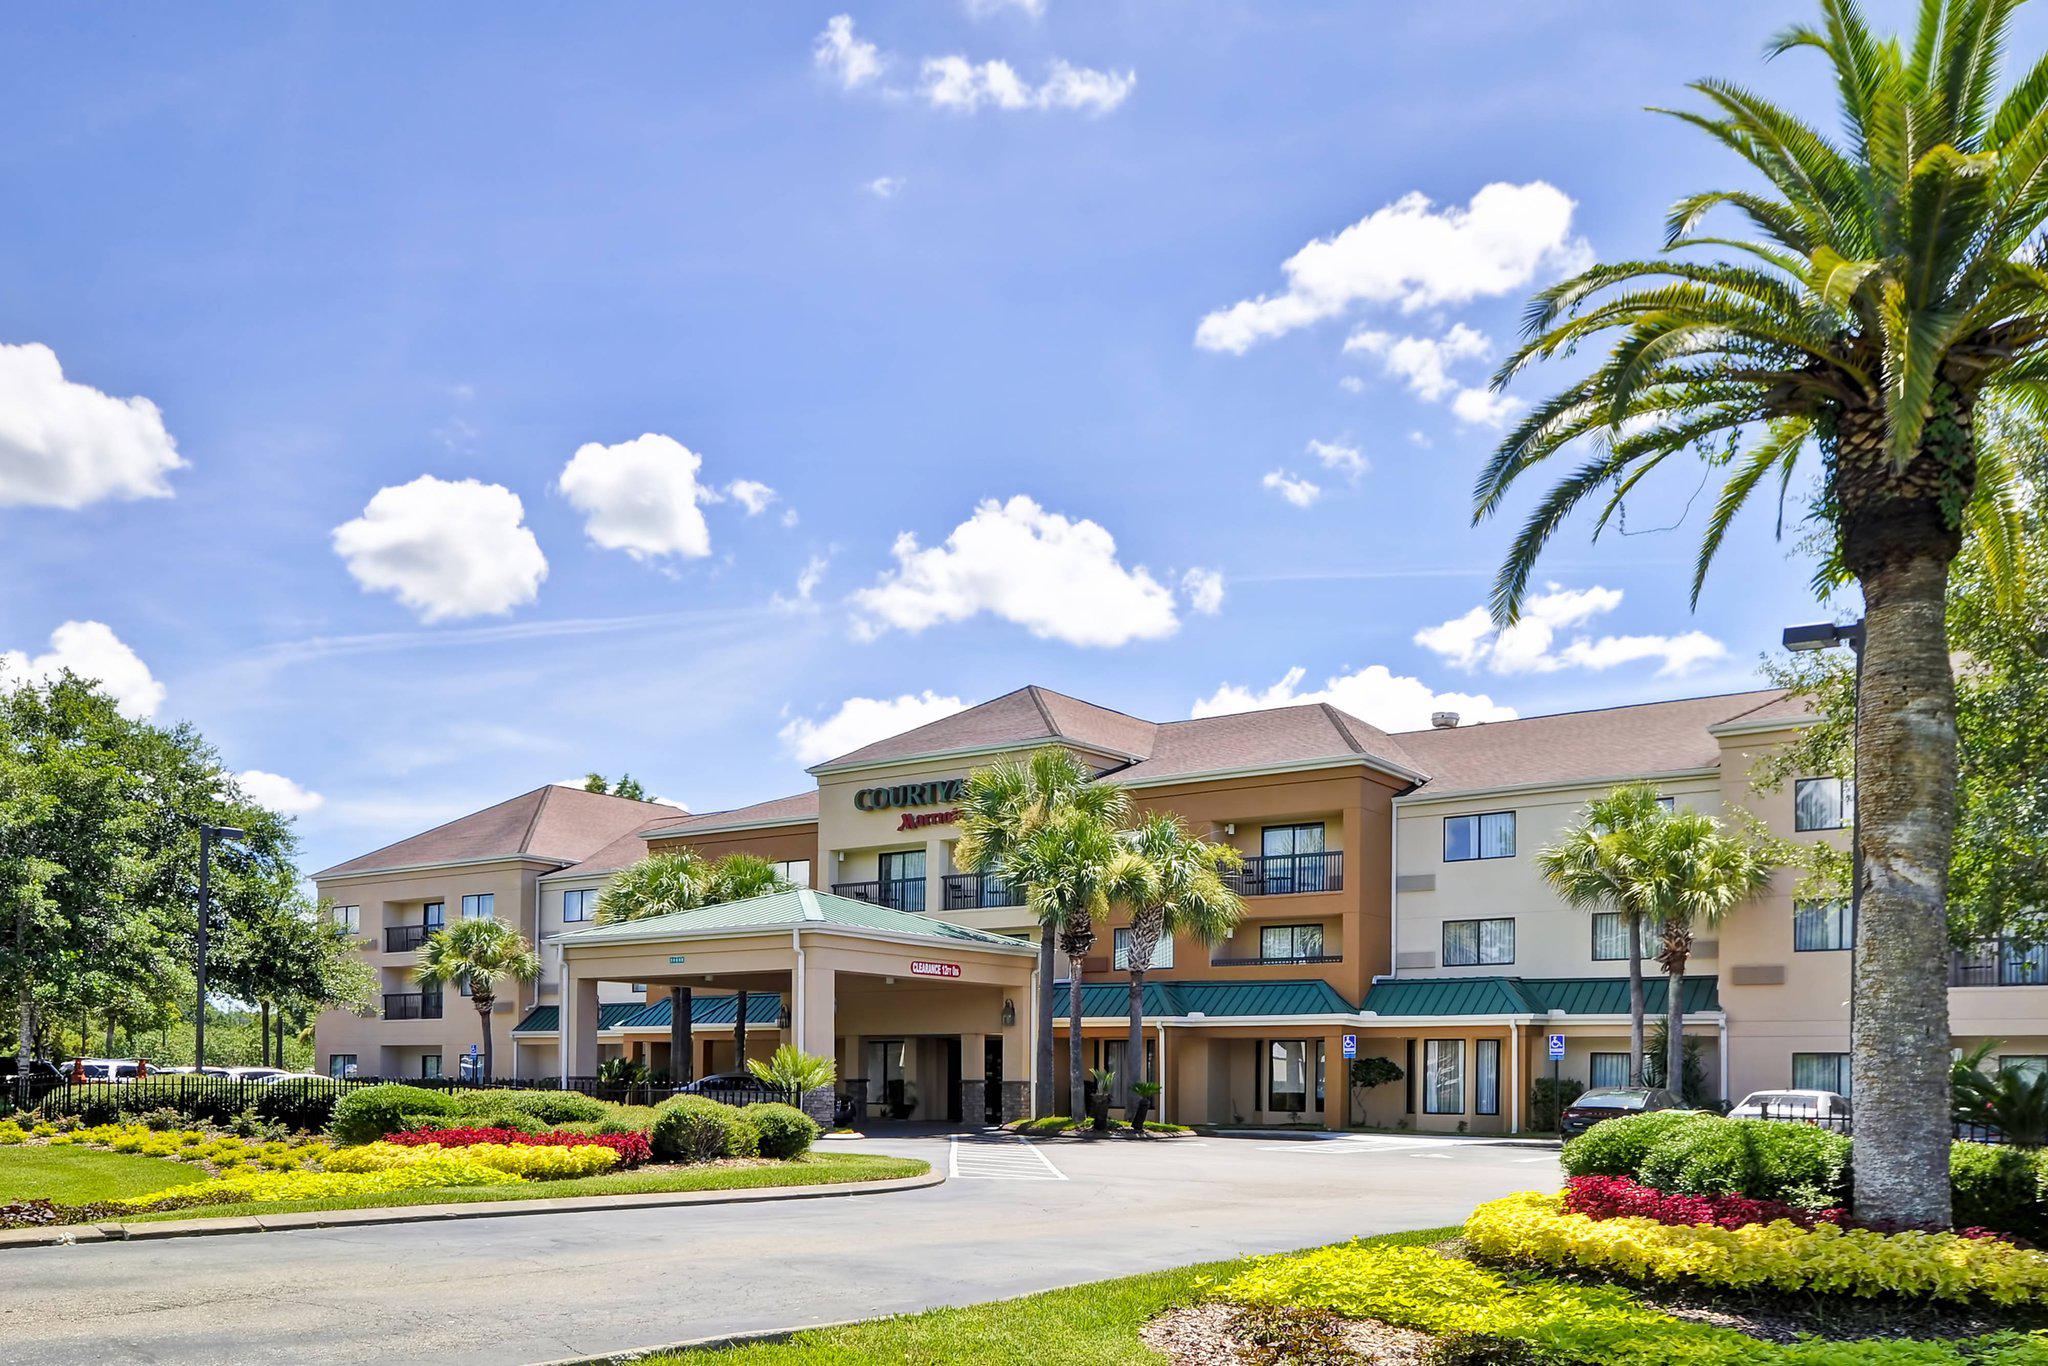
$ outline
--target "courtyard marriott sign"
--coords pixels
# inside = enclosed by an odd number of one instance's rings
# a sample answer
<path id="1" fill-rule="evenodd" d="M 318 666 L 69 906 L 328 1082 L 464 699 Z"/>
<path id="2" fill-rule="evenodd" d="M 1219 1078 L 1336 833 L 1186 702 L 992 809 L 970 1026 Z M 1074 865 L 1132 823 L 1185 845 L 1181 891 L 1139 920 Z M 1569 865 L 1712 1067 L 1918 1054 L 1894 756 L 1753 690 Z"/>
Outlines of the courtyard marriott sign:
<path id="1" fill-rule="evenodd" d="M 942 806 L 944 810 L 920 812 L 905 810 L 897 828 L 904 831 L 957 822 L 959 812 L 951 806 L 964 796 L 965 779 L 947 780 L 858 789 L 854 794 L 853 803 L 857 810 L 873 812 L 907 808 Z"/>

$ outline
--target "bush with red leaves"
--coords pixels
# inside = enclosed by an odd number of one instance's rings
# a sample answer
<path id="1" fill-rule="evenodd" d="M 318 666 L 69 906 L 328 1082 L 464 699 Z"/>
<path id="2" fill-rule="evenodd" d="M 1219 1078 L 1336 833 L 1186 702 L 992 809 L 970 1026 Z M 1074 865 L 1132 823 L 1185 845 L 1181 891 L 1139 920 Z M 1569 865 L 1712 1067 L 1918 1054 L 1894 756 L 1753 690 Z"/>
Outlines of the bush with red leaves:
<path id="1" fill-rule="evenodd" d="M 1811 1210 L 1783 1202 L 1732 1195 L 1711 1196 L 1668 1193 L 1623 1177 L 1584 1176 L 1567 1178 L 1563 1201 L 1564 1211 L 1598 1219 L 1641 1216 L 1667 1225 L 1709 1225 L 1731 1229 L 1783 1219 L 1809 1230 L 1823 1223 L 1887 1233 L 1910 1231 L 1906 1226 L 1852 1220 L 1846 1208 Z M 1952 1230 L 1964 1237 L 2013 1240 L 1998 1232 L 1979 1226 Z"/>
<path id="2" fill-rule="evenodd" d="M 648 1136 L 639 1133 L 593 1134 L 555 1132 L 529 1133 L 503 1128 L 502 1127 L 424 1129 L 390 1134 L 385 1141 L 402 1146 L 436 1144 L 448 1148 L 487 1143 L 533 1146 L 605 1146 L 618 1153 L 621 1167 L 635 1166 L 650 1161 L 652 1154 Z"/>

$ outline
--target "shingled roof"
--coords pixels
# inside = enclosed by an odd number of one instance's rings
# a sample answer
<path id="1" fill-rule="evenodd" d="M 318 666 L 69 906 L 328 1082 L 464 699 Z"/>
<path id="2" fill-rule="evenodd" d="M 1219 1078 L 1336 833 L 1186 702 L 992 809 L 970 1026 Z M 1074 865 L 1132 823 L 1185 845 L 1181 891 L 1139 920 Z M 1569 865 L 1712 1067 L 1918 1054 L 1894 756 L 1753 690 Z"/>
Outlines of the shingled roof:
<path id="1" fill-rule="evenodd" d="M 1424 771 L 1394 738 L 1379 729 L 1324 703 L 1238 713 L 1158 724 L 1147 758 L 1110 774 L 1118 783 L 1143 784 L 1249 769 L 1309 766 L 1324 762 L 1363 761 L 1402 777 L 1420 779 Z"/>
<path id="2" fill-rule="evenodd" d="M 584 860 L 620 837 L 644 826 L 653 818 L 680 815 L 681 809 L 664 803 L 638 801 L 550 784 L 316 873 L 316 879 L 501 858 L 526 858 L 568 865 Z"/>
<path id="3" fill-rule="evenodd" d="M 640 833 L 642 839 L 683 835 L 702 831 L 817 822 L 819 812 L 819 796 L 816 788 L 806 791 L 737 808 L 688 815 L 682 819 L 665 819 L 654 822 Z"/>
<path id="4" fill-rule="evenodd" d="M 1032 684 L 955 714 L 864 746 L 811 768 L 813 773 L 894 761 L 1059 742 L 1129 760 L 1146 756 L 1158 725 Z"/>

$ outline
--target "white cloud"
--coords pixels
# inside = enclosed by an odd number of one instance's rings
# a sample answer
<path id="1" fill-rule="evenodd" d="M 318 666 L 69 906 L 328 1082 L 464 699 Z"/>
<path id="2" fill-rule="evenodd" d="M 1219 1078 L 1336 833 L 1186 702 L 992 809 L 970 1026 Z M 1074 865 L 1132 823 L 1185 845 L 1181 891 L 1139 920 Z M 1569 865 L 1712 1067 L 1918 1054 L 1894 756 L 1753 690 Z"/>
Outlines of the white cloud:
<path id="1" fill-rule="evenodd" d="M 792 507 L 785 509 L 780 518 L 780 524 L 785 528 L 793 528 L 798 524 L 800 519 L 797 510 Z"/>
<path id="2" fill-rule="evenodd" d="M 1037 91 L 1036 100 L 1040 108 L 1076 110 L 1097 114 L 1109 112 L 1123 103 L 1136 85 L 1135 71 L 1114 72 L 1076 66 L 1062 59 L 1055 59 L 1051 64 L 1047 78 Z"/>
<path id="3" fill-rule="evenodd" d="M 913 532 L 899 534 L 891 551 L 897 565 L 872 586 L 853 594 L 855 634 L 868 639 L 892 627 L 913 632 L 986 612 L 1026 627 L 1033 635 L 1077 645 L 1112 646 L 1170 635 L 1179 627 L 1173 595 L 1142 566 L 1125 567 L 1117 558 L 1114 537 L 1098 523 L 1049 512 L 1028 496 L 1017 495 L 1004 502 L 986 500 L 938 546 L 922 547 Z"/>
<path id="4" fill-rule="evenodd" d="M 1263 487 L 1276 493 L 1289 503 L 1297 507 L 1306 508 L 1318 500 L 1322 491 L 1319 485 L 1286 469 L 1273 469 L 1264 474 L 1261 482 Z"/>
<path id="5" fill-rule="evenodd" d="M 788 751 L 803 765 L 819 763 L 964 710 L 968 704 L 961 699 L 927 690 L 920 694 L 904 694 L 891 699 L 856 697 L 847 699 L 834 713 L 819 721 L 798 717 L 781 728 L 779 736 Z"/>
<path id="6" fill-rule="evenodd" d="M 1339 386 L 1344 392 L 1355 395 L 1363 392 L 1366 387 L 1362 379 L 1352 375 L 1347 375 L 1340 378 L 1338 382 Z"/>
<path id="7" fill-rule="evenodd" d="M 1046 7 L 1046 0 L 964 0 L 966 11 L 975 18 L 982 18 L 1013 9 L 1035 19 L 1042 17 Z"/>
<path id="8" fill-rule="evenodd" d="M 128 500 L 171 496 L 167 473 L 185 466 L 155 404 L 142 396 L 120 399 L 66 378 L 56 355 L 46 344 L 0 345 L 0 504 L 75 509 L 106 499 Z"/>
<path id="9" fill-rule="evenodd" d="M 710 554 L 710 535 L 700 504 L 719 500 L 719 494 L 698 482 L 701 457 L 669 436 L 651 433 L 610 446 L 592 442 L 581 446 L 562 469 L 556 487 L 585 517 L 586 532 L 599 547 L 623 550 L 638 560 L 673 554 L 696 558 Z M 735 487 L 735 496 L 753 506 Z"/>
<path id="10" fill-rule="evenodd" d="M 50 683 L 66 670 L 83 679 L 96 680 L 121 711 L 140 720 L 153 717 L 167 693 L 138 655 L 101 621 L 65 621 L 50 634 L 48 651 L 31 658 L 23 651 L 0 651 L 0 678 L 10 682 Z"/>
<path id="11" fill-rule="evenodd" d="M 1359 448 L 1345 444 L 1311 439 L 1305 448 L 1307 453 L 1314 455 L 1325 468 L 1344 475 L 1354 482 L 1370 470 L 1370 463 Z"/>
<path id="12" fill-rule="evenodd" d="M 796 577 L 794 597 L 777 592 L 770 597 L 772 605 L 786 611 L 814 611 L 814 596 L 830 563 L 829 554 L 812 554 Z"/>
<path id="13" fill-rule="evenodd" d="M 1097 114 L 1109 112 L 1124 102 L 1136 85 L 1135 71 L 1115 72 L 1078 67 L 1062 59 L 1052 60 L 1045 82 L 1035 87 L 1023 79 L 1008 63 L 998 58 L 975 63 L 958 54 L 927 58 L 922 63 L 920 92 L 933 107 L 973 113 L 986 106 L 1006 110 L 1040 109 L 1071 110 Z"/>
<path id="14" fill-rule="evenodd" d="M 725 489 L 725 494 L 740 503 L 749 517 L 759 515 L 778 499 L 777 491 L 764 483 L 748 479 L 737 479 L 728 484 Z"/>
<path id="15" fill-rule="evenodd" d="M 1415 677 L 1393 674 L 1385 666 L 1373 665 L 1358 671 L 1326 679 L 1321 689 L 1303 692 L 1299 687 L 1307 671 L 1299 667 L 1291 668 L 1276 684 L 1257 692 L 1240 685 L 1225 684 L 1209 697 L 1197 701 L 1189 714 L 1196 718 L 1262 709 L 1325 703 L 1387 731 L 1426 729 L 1434 711 L 1456 711 L 1464 723 L 1513 719 L 1517 713 L 1484 695 L 1436 692 Z"/>
<path id="16" fill-rule="evenodd" d="M 260 805 L 281 815 L 292 816 L 307 814 L 320 808 L 326 801 L 322 794 L 308 790 L 289 777 L 258 769 L 249 769 L 236 774 L 236 780 L 246 794 Z"/>
<path id="17" fill-rule="evenodd" d="M 870 180 L 865 187 L 867 192 L 878 199 L 887 200 L 896 196 L 901 190 L 905 182 L 902 178 L 884 175 Z"/>
<path id="18" fill-rule="evenodd" d="M 1553 583 L 1525 601 L 1522 618 L 1505 630 L 1497 630 L 1486 607 L 1476 607 L 1458 617 L 1415 633 L 1415 643 L 1441 656 L 1446 662 L 1469 671 L 1484 665 L 1493 674 L 1551 673 L 1572 667 L 1597 671 L 1645 660 L 1659 661 L 1658 676 L 1679 676 L 1698 664 L 1726 656 L 1723 643 L 1697 630 L 1673 636 L 1643 635 L 1593 637 L 1580 631 L 1559 643 L 1561 637 L 1616 609 L 1623 600 L 1622 591 L 1599 586 L 1574 591 Z"/>
<path id="19" fill-rule="evenodd" d="M 877 78 L 882 72 L 884 60 L 875 43 L 855 38 L 853 21 L 850 15 L 843 14 L 831 17 L 813 42 L 814 64 L 833 75 L 844 90 L 853 90 Z"/>
<path id="20" fill-rule="evenodd" d="M 1466 388 L 1459 391 L 1451 404 L 1452 413 L 1461 422 L 1471 425 L 1501 428 L 1524 410 L 1525 405 L 1519 400 L 1508 395 L 1477 388 Z"/>
<path id="21" fill-rule="evenodd" d="M 334 529 L 331 544 L 364 590 L 392 592 L 425 622 L 504 613 L 535 598 L 548 566 L 533 533 L 523 523 L 523 503 L 508 488 L 471 479 L 449 482 L 425 474 L 407 484 L 382 488 L 370 499 L 361 516 Z"/>
<path id="22" fill-rule="evenodd" d="M 1504 294 L 1521 288 L 1541 270 L 1565 270 L 1588 258 L 1589 248 L 1571 233 L 1574 202 L 1555 187 L 1538 180 L 1521 186 L 1495 182 L 1478 190 L 1466 206 L 1437 207 L 1417 191 L 1371 213 L 1334 236 L 1311 241 L 1282 264 L 1288 286 L 1279 293 L 1247 299 L 1205 316 L 1194 338 L 1200 348 L 1241 354 L 1254 344 L 1344 313 L 1355 304 L 1395 305 L 1405 312 Z"/>
<path id="23" fill-rule="evenodd" d="M 1460 322 L 1439 338 L 1408 336 L 1396 338 L 1383 331 L 1360 329 L 1347 339 L 1344 352 L 1377 356 L 1388 374 L 1402 379 L 1415 394 L 1427 401 L 1440 401 L 1460 386 L 1448 373 L 1449 367 L 1457 362 L 1485 357 L 1492 348 L 1489 337 Z"/>
<path id="24" fill-rule="evenodd" d="M 1215 615 L 1220 611 L 1225 595 L 1225 581 L 1220 571 L 1198 567 L 1190 569 L 1182 576 L 1181 586 L 1191 610 L 1203 615 Z"/>

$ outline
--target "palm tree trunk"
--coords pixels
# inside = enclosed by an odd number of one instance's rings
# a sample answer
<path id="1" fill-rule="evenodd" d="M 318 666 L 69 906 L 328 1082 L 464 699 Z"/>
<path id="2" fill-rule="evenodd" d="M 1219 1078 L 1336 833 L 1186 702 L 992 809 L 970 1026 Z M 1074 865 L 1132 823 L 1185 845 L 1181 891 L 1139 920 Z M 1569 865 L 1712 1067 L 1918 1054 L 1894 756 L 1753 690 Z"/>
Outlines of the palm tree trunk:
<path id="1" fill-rule="evenodd" d="M 1640 914 L 1627 911 L 1628 945 L 1628 978 L 1630 1021 L 1630 1084 L 1638 1086 L 1644 1084 L 1645 1029 L 1646 1002 L 1641 960 L 1643 924 Z"/>
<path id="2" fill-rule="evenodd" d="M 1083 1082 L 1082 1052 L 1083 1048 L 1083 999 L 1082 958 L 1078 954 L 1069 956 L 1069 1055 L 1070 1111 L 1073 1118 L 1081 1118 L 1085 1110 L 1085 1088 Z"/>
<path id="3" fill-rule="evenodd" d="M 488 993 L 473 989 L 473 999 L 479 1015 L 481 1035 L 480 1074 L 475 1080 L 485 1080 L 495 1075 L 493 1064 L 493 1044 L 490 1026 L 490 1015 L 492 1000 Z"/>
<path id="4" fill-rule="evenodd" d="M 1947 1225 L 1951 1214 L 1949 1179 L 1950 1113 L 1946 887 L 1953 837 L 1957 739 L 1955 704 L 1944 617 L 1948 563 L 1938 552 L 1898 558 L 1864 573 L 1866 635 L 1856 737 L 1857 809 L 1861 857 L 1852 1050 L 1852 1086 L 1855 1104 L 1854 1203 L 1859 1219 Z"/>
<path id="5" fill-rule="evenodd" d="M 1674 955 L 1667 965 L 1667 979 L 1665 1087 L 1675 1094 L 1683 1095 L 1683 1041 L 1682 1036 L 1684 959 Z"/>
<path id="6" fill-rule="evenodd" d="M 1129 1119 L 1136 1103 L 1135 1085 L 1144 1079 L 1142 1012 L 1144 969 L 1134 968 L 1129 971 L 1128 1008 L 1128 1033 L 1124 1068 L 1125 1076 L 1119 1078 L 1119 1090 Z"/>
<path id="7" fill-rule="evenodd" d="M 1055 1113 L 1054 1045 L 1056 1028 L 1054 1011 L 1055 933 L 1049 923 L 1042 928 L 1039 950 L 1036 1047 L 1037 1059 L 1034 1116 L 1045 1117 Z"/>

